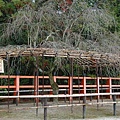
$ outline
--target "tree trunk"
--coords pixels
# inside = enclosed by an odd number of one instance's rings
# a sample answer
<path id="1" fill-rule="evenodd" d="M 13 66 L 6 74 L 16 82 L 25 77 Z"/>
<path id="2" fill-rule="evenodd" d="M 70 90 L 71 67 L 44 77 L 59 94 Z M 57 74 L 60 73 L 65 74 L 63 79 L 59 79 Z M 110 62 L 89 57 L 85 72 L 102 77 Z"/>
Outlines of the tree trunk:
<path id="1" fill-rule="evenodd" d="M 58 84 L 54 81 L 53 77 L 52 72 L 49 72 L 49 76 L 50 84 L 52 88 L 53 92 L 53 95 L 58 95 L 59 89 Z M 53 101 L 54 103 L 58 103 L 58 98 L 54 98 Z"/>

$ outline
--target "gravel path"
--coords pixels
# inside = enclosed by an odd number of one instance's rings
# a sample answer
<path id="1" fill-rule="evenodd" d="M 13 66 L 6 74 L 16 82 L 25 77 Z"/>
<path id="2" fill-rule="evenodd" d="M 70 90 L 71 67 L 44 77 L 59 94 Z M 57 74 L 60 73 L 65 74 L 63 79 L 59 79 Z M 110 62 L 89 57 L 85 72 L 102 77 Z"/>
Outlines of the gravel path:
<path id="1" fill-rule="evenodd" d="M 30 103 L 22 104 L 24 103 L 20 104 L 19 105 L 19 106 L 14 105 L 16 104 L 10 104 L 10 108 L 9 113 L 7 107 L 9 106 L 0 104 L 0 120 L 43 120 L 44 118 L 44 110 L 39 102 L 39 105 L 40 107 L 38 111 L 38 116 L 36 116 L 36 109 L 34 107 L 34 103 Z M 112 104 L 106 104 L 104 105 L 100 105 L 98 109 L 96 105 L 91 106 L 87 106 L 86 109 L 86 119 L 83 120 L 120 120 L 120 104 L 117 104 L 116 116 L 112 116 L 113 112 L 112 108 L 113 108 Z M 73 113 L 71 112 L 71 107 L 66 107 L 52 108 L 48 108 L 47 111 L 47 120 L 82 120 L 82 106 L 75 106 L 72 108 L 73 112 Z M 62 104 L 66 104 L 64 103 L 59 103 Z M 31 107 L 33 108 L 30 108 Z"/>

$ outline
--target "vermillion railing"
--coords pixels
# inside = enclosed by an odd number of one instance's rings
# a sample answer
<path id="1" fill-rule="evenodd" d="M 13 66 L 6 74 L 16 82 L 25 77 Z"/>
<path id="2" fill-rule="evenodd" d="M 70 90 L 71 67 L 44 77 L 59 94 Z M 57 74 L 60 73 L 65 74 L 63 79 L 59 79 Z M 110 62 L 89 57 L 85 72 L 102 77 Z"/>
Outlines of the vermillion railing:
<path id="1" fill-rule="evenodd" d="M 59 94 L 70 94 L 68 95 L 74 94 L 78 94 L 95 93 L 110 93 L 119 92 L 120 90 L 120 78 L 108 77 L 96 77 L 98 78 L 92 77 L 77 77 L 59 76 L 53 76 L 55 82 L 56 81 L 59 85 Z M 52 90 L 50 84 L 42 84 L 46 82 L 45 81 L 49 81 L 49 77 L 47 76 L 38 76 L 38 80 L 36 76 L 19 76 L 11 75 L 10 78 L 10 86 L 9 85 L 11 95 L 15 96 L 18 95 L 22 94 L 22 92 L 25 92 L 26 95 L 28 95 L 27 92 L 29 92 L 29 95 L 37 95 L 37 91 L 39 91 L 39 94 L 43 94 L 42 91 L 44 91 L 44 94 L 52 94 Z M 29 82 L 30 80 L 32 84 L 26 85 L 21 85 L 21 80 L 23 80 L 24 78 L 24 80 L 29 79 Z M 5 85 L 0 85 L 1 92 L 0 90 L 0 93 L 4 93 L 6 92 L 4 91 L 1 90 L 3 89 L 8 89 L 8 85 L 7 84 Z M 8 80 L 8 76 L 6 75 L 0 75 L 0 79 L 1 81 L 5 80 L 6 81 Z M 59 84 L 58 81 L 62 81 L 59 83 L 64 83 L 63 80 L 67 82 L 64 84 Z M 107 95 L 107 97 L 111 98 L 111 95 Z M 99 98 L 101 96 L 98 96 L 98 100 Z M 42 82 L 43 80 L 44 79 L 44 82 Z"/>

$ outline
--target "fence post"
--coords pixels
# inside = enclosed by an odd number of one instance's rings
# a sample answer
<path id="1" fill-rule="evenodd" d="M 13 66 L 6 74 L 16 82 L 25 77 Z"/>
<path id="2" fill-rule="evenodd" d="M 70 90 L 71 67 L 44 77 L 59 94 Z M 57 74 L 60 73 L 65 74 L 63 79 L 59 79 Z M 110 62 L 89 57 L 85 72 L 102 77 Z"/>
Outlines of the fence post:
<path id="1" fill-rule="evenodd" d="M 47 98 L 44 98 L 44 120 L 47 120 L 47 107 L 45 107 L 47 104 Z"/>
<path id="2" fill-rule="evenodd" d="M 68 82 L 69 86 L 69 95 L 72 95 L 73 94 L 72 81 L 72 77 L 69 77 L 69 84 Z M 72 103 L 73 99 L 71 96 L 69 99 L 70 103 Z"/>
<path id="3" fill-rule="evenodd" d="M 66 95 L 67 91 L 67 88 L 65 91 L 65 95 Z M 65 97 L 64 101 L 66 104 L 66 97 Z"/>
<path id="4" fill-rule="evenodd" d="M 83 119 L 85 119 L 86 115 L 86 104 L 85 106 L 86 102 L 86 96 L 84 96 L 83 99 L 83 105 L 84 103 L 83 108 Z"/>
<path id="5" fill-rule="evenodd" d="M 99 95 L 100 91 L 100 90 L 99 86 L 100 88 L 99 83 L 99 77 L 97 77 L 96 82 L 97 88 L 97 92 Z M 100 96 L 98 95 L 97 98 L 97 103 L 99 102 Z M 99 104 L 97 104 L 97 110 L 98 110 L 99 106 Z"/>
<path id="6" fill-rule="evenodd" d="M 83 77 L 82 81 L 81 79 L 81 84 L 83 87 L 83 88 L 80 92 L 80 93 L 85 94 L 86 94 L 86 77 Z"/>
<path id="7" fill-rule="evenodd" d="M 18 106 L 19 98 L 16 98 L 16 106 Z M 19 96 L 19 91 L 15 91 L 17 92 L 17 96 Z"/>
<path id="8" fill-rule="evenodd" d="M 110 77 L 107 81 L 108 89 L 105 91 L 108 93 L 112 93 L 112 79 Z M 109 98 L 112 99 L 112 97 L 113 96 L 109 95 Z"/>
<path id="9" fill-rule="evenodd" d="M 114 104 L 113 102 L 113 105 L 113 115 L 116 116 L 116 100 L 116 95 L 113 95 L 112 97 L 113 101 L 114 102 L 115 102 Z"/>
<path id="10" fill-rule="evenodd" d="M 14 96 L 19 96 L 20 83 L 20 79 L 19 75 L 17 75 L 15 81 L 14 79 L 14 83 L 15 89 Z M 15 101 L 16 105 L 17 107 L 20 100 L 19 98 L 15 98 L 13 101 L 13 104 Z"/>

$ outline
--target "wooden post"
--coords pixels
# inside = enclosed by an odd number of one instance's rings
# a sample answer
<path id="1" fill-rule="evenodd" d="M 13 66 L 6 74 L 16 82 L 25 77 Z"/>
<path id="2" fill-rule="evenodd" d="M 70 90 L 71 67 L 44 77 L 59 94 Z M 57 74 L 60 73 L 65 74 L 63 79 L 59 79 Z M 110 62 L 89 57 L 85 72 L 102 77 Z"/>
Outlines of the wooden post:
<path id="1" fill-rule="evenodd" d="M 16 96 L 17 93 L 16 88 L 16 77 L 14 80 L 14 87 L 15 85 L 13 96 Z M 16 99 L 17 98 L 13 99 L 13 104 L 16 103 Z"/>
<path id="2" fill-rule="evenodd" d="M 107 90 L 105 91 L 108 93 L 112 93 L 112 84 L 111 79 L 110 77 L 107 81 L 107 85 L 109 86 Z M 112 99 L 112 96 L 110 94 L 109 98 Z"/>
<path id="3" fill-rule="evenodd" d="M 19 76 L 17 74 L 16 79 L 16 95 L 20 96 L 19 95 L 19 84 L 20 80 L 19 82 Z M 16 106 L 18 106 L 19 100 L 19 98 L 16 98 Z"/>
<path id="4" fill-rule="evenodd" d="M 66 95 L 67 91 L 67 88 L 65 91 L 65 95 Z M 66 97 L 65 97 L 64 101 L 66 104 Z"/>
<path id="5" fill-rule="evenodd" d="M 113 103 L 113 115 L 116 116 L 116 103 Z M 116 102 L 116 95 L 114 95 L 112 96 L 113 102 Z"/>
<path id="6" fill-rule="evenodd" d="M 54 82 L 56 82 L 56 76 L 53 76 Z"/>
<path id="7" fill-rule="evenodd" d="M 38 76 L 39 75 L 35 76 L 34 81 L 34 95 L 38 95 L 38 90 L 39 84 L 38 86 L 39 81 Z M 36 111 L 36 116 L 38 116 L 38 106 L 39 98 L 35 98 L 36 108 L 37 106 Z"/>
<path id="8" fill-rule="evenodd" d="M 68 81 L 69 87 L 69 95 L 72 95 L 72 90 L 73 92 L 72 87 L 72 77 L 69 77 L 69 81 L 68 79 L 69 83 Z M 73 100 L 71 96 L 69 100 L 71 104 L 72 103 L 72 99 Z"/>
<path id="9" fill-rule="evenodd" d="M 83 105 L 83 119 L 85 119 L 86 115 L 86 105 Z M 86 104 L 86 96 L 84 96 L 83 99 L 83 104 Z"/>
<path id="10" fill-rule="evenodd" d="M 80 89 L 81 83 L 80 85 L 81 82 L 78 76 L 78 81 L 79 79 L 78 83 L 79 89 L 78 87 L 79 91 L 78 93 L 80 94 Z M 79 97 L 79 104 L 80 102 L 80 95 Z"/>
<path id="11" fill-rule="evenodd" d="M 98 76 L 96 80 L 97 88 L 97 93 L 99 94 L 100 90 L 99 89 L 99 78 Z M 98 94 L 97 98 L 97 102 L 99 102 L 100 97 Z M 99 104 L 97 104 L 97 109 L 98 111 Z"/>
<path id="12" fill-rule="evenodd" d="M 81 80 L 81 85 L 83 85 L 83 88 L 80 92 L 84 94 L 86 94 L 86 77 L 83 77 L 82 82 Z"/>
<path id="13" fill-rule="evenodd" d="M 8 97 L 10 94 L 9 92 L 10 88 L 10 60 L 9 55 L 6 51 L 7 61 L 7 66 L 8 78 Z M 8 113 L 9 111 L 9 97 L 8 99 Z"/>
<path id="14" fill-rule="evenodd" d="M 35 75 L 34 80 L 34 95 L 37 95 L 37 77 Z M 37 101 L 37 98 L 35 98 L 35 101 Z"/>
<path id="15" fill-rule="evenodd" d="M 99 95 L 100 90 L 99 89 L 99 77 L 97 77 L 96 81 L 97 91 L 96 91 Z M 101 98 L 99 97 L 101 96 L 97 96 L 97 99 Z"/>
<path id="16" fill-rule="evenodd" d="M 19 88 L 20 90 L 19 83 L 20 85 L 19 81 L 20 83 L 20 79 L 18 75 L 17 75 L 15 79 L 14 78 L 14 82 L 15 90 L 14 88 L 15 93 L 14 91 L 14 96 L 19 96 Z M 14 100 L 13 98 L 13 103 L 16 103 L 16 106 L 18 106 L 18 104 L 20 101 L 20 99 L 19 98 L 15 98 Z"/>
<path id="17" fill-rule="evenodd" d="M 44 98 L 44 120 L 47 120 L 47 107 L 45 107 L 47 104 L 47 98 Z"/>
<path id="18" fill-rule="evenodd" d="M 81 83 L 83 86 L 83 88 L 82 93 L 85 94 L 86 94 L 86 77 L 84 76 L 81 82 Z M 86 114 L 86 105 L 83 105 L 83 120 L 85 118 Z M 86 104 L 86 96 L 84 96 L 83 99 L 83 104 Z"/>

